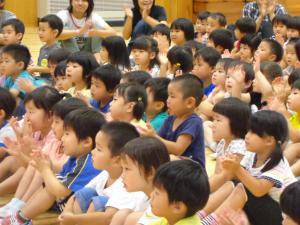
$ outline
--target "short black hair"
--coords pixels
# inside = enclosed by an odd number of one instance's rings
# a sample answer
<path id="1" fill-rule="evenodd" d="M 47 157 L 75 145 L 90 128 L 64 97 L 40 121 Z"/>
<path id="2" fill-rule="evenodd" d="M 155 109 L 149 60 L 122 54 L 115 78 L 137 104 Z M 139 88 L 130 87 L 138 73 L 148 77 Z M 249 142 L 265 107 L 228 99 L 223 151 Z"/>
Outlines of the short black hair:
<path id="1" fill-rule="evenodd" d="M 172 66 L 175 65 L 178 69 L 183 71 L 183 73 L 187 73 L 193 70 L 193 57 L 192 50 L 189 48 L 181 46 L 174 46 L 168 51 L 167 56 L 167 57 L 169 61 Z"/>
<path id="2" fill-rule="evenodd" d="M 115 90 L 116 86 L 120 83 L 121 77 L 122 76 L 120 70 L 116 67 L 110 64 L 106 64 L 108 65 L 101 66 L 95 69 L 92 73 L 92 77 L 93 77 L 96 79 L 101 80 L 104 84 L 106 88 L 107 91 L 112 92 Z"/>
<path id="3" fill-rule="evenodd" d="M 0 88 L 0 110 L 3 110 L 5 113 L 5 118 L 3 119 L 7 120 L 11 117 L 16 107 L 16 100 L 14 96 L 12 95 L 8 89 L 1 87 Z"/>
<path id="4" fill-rule="evenodd" d="M 17 62 L 22 62 L 24 63 L 24 67 L 23 70 L 26 70 L 29 64 L 31 57 L 30 51 L 29 50 L 26 46 L 18 44 L 9 44 L 11 45 L 4 46 L 2 49 L 2 54 L 4 53 L 9 55 Z"/>
<path id="5" fill-rule="evenodd" d="M 159 166 L 169 161 L 170 161 L 170 159 L 166 146 L 158 139 L 154 137 L 140 137 L 134 139 L 130 141 L 124 146 L 123 151 L 123 157 L 125 156 L 129 157 L 132 161 L 138 164 L 139 168 L 142 168 L 142 173 L 147 176 L 151 173 L 153 169 L 157 170 Z"/>
<path id="6" fill-rule="evenodd" d="M 125 80 L 125 83 L 136 83 L 142 85 L 148 80 L 152 78 L 150 74 L 148 72 L 140 70 L 136 70 L 138 71 L 132 71 L 128 72 L 123 75 L 122 79 Z"/>
<path id="7" fill-rule="evenodd" d="M 255 20 L 249 17 L 243 17 L 239 19 L 238 19 L 235 24 L 237 29 L 241 32 L 243 33 L 254 34 L 256 33 L 256 24 Z"/>
<path id="8" fill-rule="evenodd" d="M 298 30 L 300 33 L 300 16 L 294 16 L 290 17 L 287 24 L 287 28 L 292 29 Z"/>
<path id="9" fill-rule="evenodd" d="M 243 71 L 245 72 L 245 82 L 253 81 L 255 77 L 255 73 L 253 67 L 250 63 L 243 62 L 238 60 L 233 60 L 228 67 L 228 69 L 231 68 L 238 67 L 236 66 L 241 66 Z"/>
<path id="10" fill-rule="evenodd" d="M 74 131 L 75 134 L 79 141 L 80 141 L 89 137 L 92 139 L 93 143 L 92 148 L 96 147 L 95 146 L 95 139 L 96 135 L 101 128 L 106 122 L 104 115 L 97 110 L 96 109 L 85 107 L 87 108 L 82 108 L 74 110 L 67 114 L 67 115 L 64 120 L 64 126 L 65 128 L 69 128 Z"/>
<path id="11" fill-rule="evenodd" d="M 265 62 L 261 62 L 260 69 L 266 78 L 269 82 L 272 82 L 275 78 L 283 76 L 283 73 L 282 69 L 279 64 L 274 62 L 267 61 Z"/>
<path id="12" fill-rule="evenodd" d="M 164 103 L 164 106 L 162 110 L 164 113 L 167 109 L 168 90 L 168 86 L 170 82 L 170 79 L 161 77 L 159 78 L 154 78 L 150 79 L 146 82 L 145 83 L 145 87 L 150 89 L 150 90 L 153 94 L 154 101 L 160 101 Z"/>
<path id="13" fill-rule="evenodd" d="M 262 42 L 267 42 L 270 47 L 270 49 L 271 53 L 275 55 L 276 56 L 275 61 L 276 62 L 280 62 L 282 60 L 284 52 L 282 47 L 280 43 L 275 40 L 271 39 L 266 39 L 268 38 L 264 39 L 263 38 Z"/>
<path id="14" fill-rule="evenodd" d="M 78 98 L 72 97 L 64 99 L 63 99 L 58 102 L 53 106 L 52 110 L 53 114 L 63 120 L 67 115 L 70 112 L 77 109 L 87 107 L 86 103 L 82 100 Z"/>
<path id="15" fill-rule="evenodd" d="M 194 48 L 195 52 L 196 52 L 205 47 L 205 45 L 195 40 L 190 40 L 186 42 L 185 42 L 183 46 L 191 49 L 192 51 Z"/>
<path id="16" fill-rule="evenodd" d="M 252 53 L 254 53 L 257 49 L 262 40 L 261 35 L 259 34 L 255 35 L 257 34 L 246 34 L 245 36 L 241 38 L 240 43 L 241 44 L 247 45 L 250 48 Z"/>
<path id="17" fill-rule="evenodd" d="M 288 82 L 289 86 L 292 86 L 295 81 L 300 79 L 300 68 L 293 70 L 289 77 L 288 78 Z"/>
<path id="18" fill-rule="evenodd" d="M 228 69 L 230 65 L 234 60 L 235 59 L 229 58 L 220 58 L 217 63 L 217 64 L 221 64 L 223 67 L 227 75 L 227 73 Z"/>
<path id="19" fill-rule="evenodd" d="M 187 209 L 185 217 L 189 217 L 194 215 L 194 214 L 205 206 L 209 198 L 210 188 L 207 174 L 204 168 L 198 163 L 191 160 L 179 160 L 166 163 L 159 167 L 154 178 L 153 182 L 155 187 L 165 190 L 168 196 L 169 203 L 179 202 L 183 202 Z"/>
<path id="20" fill-rule="evenodd" d="M 182 93 L 183 94 L 183 98 L 193 97 L 194 98 L 196 102 L 196 106 L 197 106 L 201 103 L 204 93 L 203 86 L 203 82 L 196 76 L 192 74 L 183 74 L 185 75 L 175 77 L 170 83 L 175 83 L 175 82 L 180 84 Z"/>
<path id="21" fill-rule="evenodd" d="M 286 14 L 278 14 L 273 18 L 272 22 L 272 26 L 273 25 L 281 23 L 285 25 L 286 27 L 290 18 L 290 16 Z"/>
<path id="22" fill-rule="evenodd" d="M 58 32 L 56 37 L 58 37 L 61 33 L 63 30 L 64 25 L 63 24 L 62 20 L 57 15 L 53 14 L 48 14 L 50 15 L 47 15 L 41 18 L 39 22 L 44 23 L 48 23 L 49 27 L 53 30 L 57 30 Z"/>
<path id="23" fill-rule="evenodd" d="M 175 20 L 172 23 L 170 28 L 171 30 L 174 29 L 182 30 L 184 34 L 185 39 L 186 41 L 193 40 L 194 38 L 194 26 L 192 21 L 188 19 L 184 18 L 179 18 Z"/>
<path id="24" fill-rule="evenodd" d="M 300 80 L 299 79 L 295 81 L 292 85 L 292 89 L 295 89 L 300 90 Z"/>
<path id="25" fill-rule="evenodd" d="M 6 20 L 2 25 L 2 29 L 7 26 L 12 26 L 16 33 L 20 33 L 24 35 L 25 31 L 25 27 L 23 22 L 20 20 L 16 18 L 11 18 L 13 19 Z"/>
<path id="26" fill-rule="evenodd" d="M 121 154 L 122 150 L 126 143 L 140 136 L 138 132 L 134 126 L 130 124 L 125 122 L 124 122 L 115 121 L 104 124 L 101 129 L 101 132 L 105 133 L 108 137 L 108 145 L 109 149 L 111 152 L 112 156 L 116 156 Z"/>
<path id="27" fill-rule="evenodd" d="M 170 33 L 170 29 L 167 25 L 163 24 L 160 24 L 156 25 L 156 26 L 152 28 L 151 34 L 154 35 L 152 34 L 158 33 L 164 36 L 166 36 L 170 44 L 171 42 Z"/>
<path id="28" fill-rule="evenodd" d="M 67 59 L 67 63 L 69 63 L 70 62 L 79 64 L 82 67 L 83 71 L 83 78 L 86 83 L 88 89 L 89 87 L 90 89 L 91 81 L 91 72 L 99 66 L 98 62 L 97 62 L 95 57 L 92 53 L 84 51 L 81 51 L 77 52 L 71 53 Z"/>
<path id="29" fill-rule="evenodd" d="M 229 97 L 231 98 L 224 98 L 213 107 L 213 111 L 226 117 L 229 119 L 230 129 L 232 134 L 237 138 L 239 138 L 244 139 L 248 129 L 248 123 L 251 113 L 250 107 L 239 99 L 234 97 Z"/>
<path id="30" fill-rule="evenodd" d="M 287 186 L 282 193 L 280 197 L 280 205 L 283 212 L 285 214 L 291 218 L 292 220 L 298 224 L 300 224 L 300 206 L 299 208 L 300 202 L 300 182 L 299 180 Z"/>
<path id="31" fill-rule="evenodd" d="M 208 16 L 209 18 L 210 12 L 208 11 L 202 11 L 198 13 L 197 18 L 197 19 L 202 20 L 207 20 Z"/>
<path id="32" fill-rule="evenodd" d="M 143 116 L 144 113 L 147 106 L 147 95 L 145 87 L 141 85 L 134 83 L 123 83 L 117 86 L 117 94 L 125 99 L 125 102 L 134 102 L 135 104 L 133 108 L 133 115 L 135 119 L 140 120 Z"/>
<path id="33" fill-rule="evenodd" d="M 86 11 L 86 16 L 88 19 L 91 15 L 94 9 L 94 0 L 87 0 L 88 2 L 88 7 Z M 66 9 L 70 12 L 68 13 L 72 13 L 73 12 L 73 8 L 72 3 L 73 0 L 69 0 L 69 7 Z"/>
<path id="34" fill-rule="evenodd" d="M 215 20 L 217 20 L 220 26 L 225 27 L 227 25 L 227 21 L 225 15 L 223 13 L 219 12 L 214 12 L 216 13 L 212 13 L 207 17 L 210 17 Z"/>
<path id="35" fill-rule="evenodd" d="M 58 77 L 62 77 L 66 76 L 66 71 L 67 65 L 66 61 L 63 61 L 59 62 L 55 68 L 54 72 L 54 76 L 55 78 Z"/>
<path id="36" fill-rule="evenodd" d="M 225 29 L 217 29 L 213 31 L 212 31 L 209 36 L 209 39 L 211 39 L 216 47 L 219 46 L 220 46 L 225 49 L 227 49 L 230 51 L 233 49 L 234 45 L 234 38 L 232 34 L 229 30 Z"/>
<path id="37" fill-rule="evenodd" d="M 57 48 L 59 49 L 55 49 L 51 51 L 50 52 L 48 56 L 48 61 L 49 63 L 58 64 L 59 62 L 67 60 L 67 59 L 71 53 L 68 49 L 64 48 Z"/>
<path id="38" fill-rule="evenodd" d="M 299 39 L 300 41 L 300 38 L 298 37 L 293 37 L 289 39 L 287 43 L 287 45 L 294 45 L 294 47 Z"/>
<path id="39" fill-rule="evenodd" d="M 205 47 L 198 51 L 197 51 L 194 58 L 196 59 L 200 57 L 204 60 L 203 61 L 207 63 L 210 67 L 214 68 L 221 57 L 220 53 L 215 49 L 211 47 Z"/>
<path id="40" fill-rule="evenodd" d="M 300 40 L 298 40 L 295 46 L 297 56 L 299 62 L 300 60 Z"/>

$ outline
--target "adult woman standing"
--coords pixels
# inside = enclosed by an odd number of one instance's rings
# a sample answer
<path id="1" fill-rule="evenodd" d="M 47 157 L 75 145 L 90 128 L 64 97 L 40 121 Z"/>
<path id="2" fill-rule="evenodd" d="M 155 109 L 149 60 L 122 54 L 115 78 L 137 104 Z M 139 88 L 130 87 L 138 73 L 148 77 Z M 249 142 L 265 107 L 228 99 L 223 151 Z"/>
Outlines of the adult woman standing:
<path id="1" fill-rule="evenodd" d="M 127 6 L 124 7 L 125 15 L 126 15 L 125 20 L 123 32 L 123 36 L 126 40 L 130 38 L 133 39 L 140 35 L 150 35 L 152 27 L 156 26 L 160 23 L 166 23 L 167 18 L 165 10 L 163 7 L 155 5 L 155 0 L 133 0 L 134 7 L 132 9 Z"/>
<path id="2" fill-rule="evenodd" d="M 116 34 L 115 30 L 108 25 L 100 16 L 93 12 L 94 6 L 94 0 L 70 0 L 68 9 L 60 11 L 56 14 L 62 19 L 64 25 L 64 29 L 62 33 L 59 37 L 59 40 L 61 40 L 62 46 L 66 48 L 72 52 L 83 50 L 88 51 L 94 53 L 99 53 L 101 46 L 101 39 Z"/>

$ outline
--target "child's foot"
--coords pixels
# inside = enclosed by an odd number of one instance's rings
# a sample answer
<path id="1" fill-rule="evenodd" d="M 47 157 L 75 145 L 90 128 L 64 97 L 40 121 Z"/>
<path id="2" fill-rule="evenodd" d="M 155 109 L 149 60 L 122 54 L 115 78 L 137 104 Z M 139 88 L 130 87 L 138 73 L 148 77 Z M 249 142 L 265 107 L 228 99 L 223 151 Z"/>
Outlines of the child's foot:
<path id="1" fill-rule="evenodd" d="M 8 216 L 5 218 L 3 220 L 1 224 L 2 225 L 27 225 L 31 224 L 31 220 L 24 220 L 19 214 L 20 210 L 19 212 L 13 213 L 12 215 Z"/>

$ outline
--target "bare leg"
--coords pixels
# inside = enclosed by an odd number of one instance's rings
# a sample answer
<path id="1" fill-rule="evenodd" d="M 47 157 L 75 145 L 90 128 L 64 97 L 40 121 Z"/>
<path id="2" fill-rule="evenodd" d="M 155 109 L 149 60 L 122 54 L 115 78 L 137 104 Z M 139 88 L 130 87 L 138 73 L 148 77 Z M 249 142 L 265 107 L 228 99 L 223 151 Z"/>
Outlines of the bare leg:
<path id="1" fill-rule="evenodd" d="M 70 197 L 67 202 L 64 208 L 63 213 L 67 212 L 71 212 L 75 214 L 81 214 L 82 212 L 82 211 L 74 195 Z"/>
<path id="2" fill-rule="evenodd" d="M 31 183 L 28 189 L 25 194 L 22 198 L 21 200 L 24 200 L 22 201 L 27 202 L 33 194 L 37 192 L 37 190 L 41 188 L 42 187 L 43 179 L 38 171 L 35 171 L 35 174 Z"/>
<path id="3" fill-rule="evenodd" d="M 93 202 L 92 202 L 89 207 L 87 211 L 87 213 L 96 212 L 96 210 Z"/>
<path id="4" fill-rule="evenodd" d="M 136 225 L 143 214 L 143 212 L 134 212 L 130 214 L 129 214 L 124 224 L 127 225 Z"/>
<path id="5" fill-rule="evenodd" d="M 3 181 L 3 179 L 9 175 L 10 172 L 11 174 L 16 172 L 20 166 L 15 157 L 11 156 L 7 156 L 0 164 L 0 180 Z"/>
<path id="6" fill-rule="evenodd" d="M 21 179 L 23 174 L 24 174 L 25 170 L 25 168 L 24 167 L 20 167 L 15 173 L 4 181 L 0 183 L 0 196 L 1 196 L 5 194 L 10 194 L 15 192 Z"/>
<path id="7" fill-rule="evenodd" d="M 15 198 L 17 198 L 21 200 L 22 198 L 25 194 L 28 189 L 28 188 L 30 184 L 33 179 L 35 169 L 31 166 L 29 165 L 26 169 L 20 182 L 17 189 L 15 194 Z"/>
<path id="8" fill-rule="evenodd" d="M 296 177 L 300 176 L 300 159 L 295 163 L 291 166 L 291 168 L 293 173 Z"/>
<path id="9" fill-rule="evenodd" d="M 121 209 L 123 210 L 119 210 L 113 217 L 111 221 L 110 225 L 124 225 L 126 219 L 131 212 L 132 214 L 132 210 L 128 209 Z"/>
<path id="10" fill-rule="evenodd" d="M 287 159 L 290 164 L 291 165 L 292 165 L 296 162 L 299 157 L 300 159 L 300 143 L 294 143 L 296 144 L 292 144 L 287 147 L 284 151 L 284 155 Z"/>

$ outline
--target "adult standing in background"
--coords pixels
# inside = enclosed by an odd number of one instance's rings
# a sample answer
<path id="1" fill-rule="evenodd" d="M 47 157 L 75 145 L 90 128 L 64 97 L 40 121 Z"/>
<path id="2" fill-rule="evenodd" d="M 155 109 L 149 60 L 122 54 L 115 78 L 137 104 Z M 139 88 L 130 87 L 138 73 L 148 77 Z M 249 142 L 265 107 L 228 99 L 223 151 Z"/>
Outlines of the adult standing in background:
<path id="1" fill-rule="evenodd" d="M 163 7 L 155 5 L 155 0 L 133 0 L 134 7 L 131 9 L 128 5 L 124 6 L 125 16 L 125 21 L 124 25 L 123 34 L 124 39 L 128 40 L 129 38 L 134 39 L 140 35 L 148 35 L 151 33 L 152 27 L 154 27 L 160 23 L 167 23 L 167 18 L 165 9 Z"/>
<path id="2" fill-rule="evenodd" d="M 58 39 L 61 40 L 62 46 L 68 49 L 69 51 L 74 52 L 82 50 L 90 52 L 98 55 L 101 47 L 101 39 L 116 34 L 115 30 L 106 23 L 100 16 L 93 12 L 94 6 L 94 0 L 70 0 L 68 9 L 60 11 L 56 14 L 62 19 L 64 25 L 64 29 Z"/>
<path id="3" fill-rule="evenodd" d="M 256 21 L 256 25 L 257 31 L 261 32 L 263 38 L 269 38 L 273 36 L 274 36 L 274 34 L 272 26 L 272 21 L 275 16 L 281 14 L 287 14 L 286 10 L 285 9 L 282 5 L 277 3 L 277 0 L 256 0 L 256 1 L 248 3 L 244 6 L 243 11 L 243 17 L 249 17 L 255 20 Z"/>
<path id="4" fill-rule="evenodd" d="M 9 11 L 4 9 L 5 5 L 5 0 L 0 0 L 0 30 L 1 28 L 3 23 L 8 20 L 14 18 L 16 18 L 16 15 L 13 13 Z M 0 34 L 0 45 L 4 44 L 3 41 L 3 34 Z"/>

